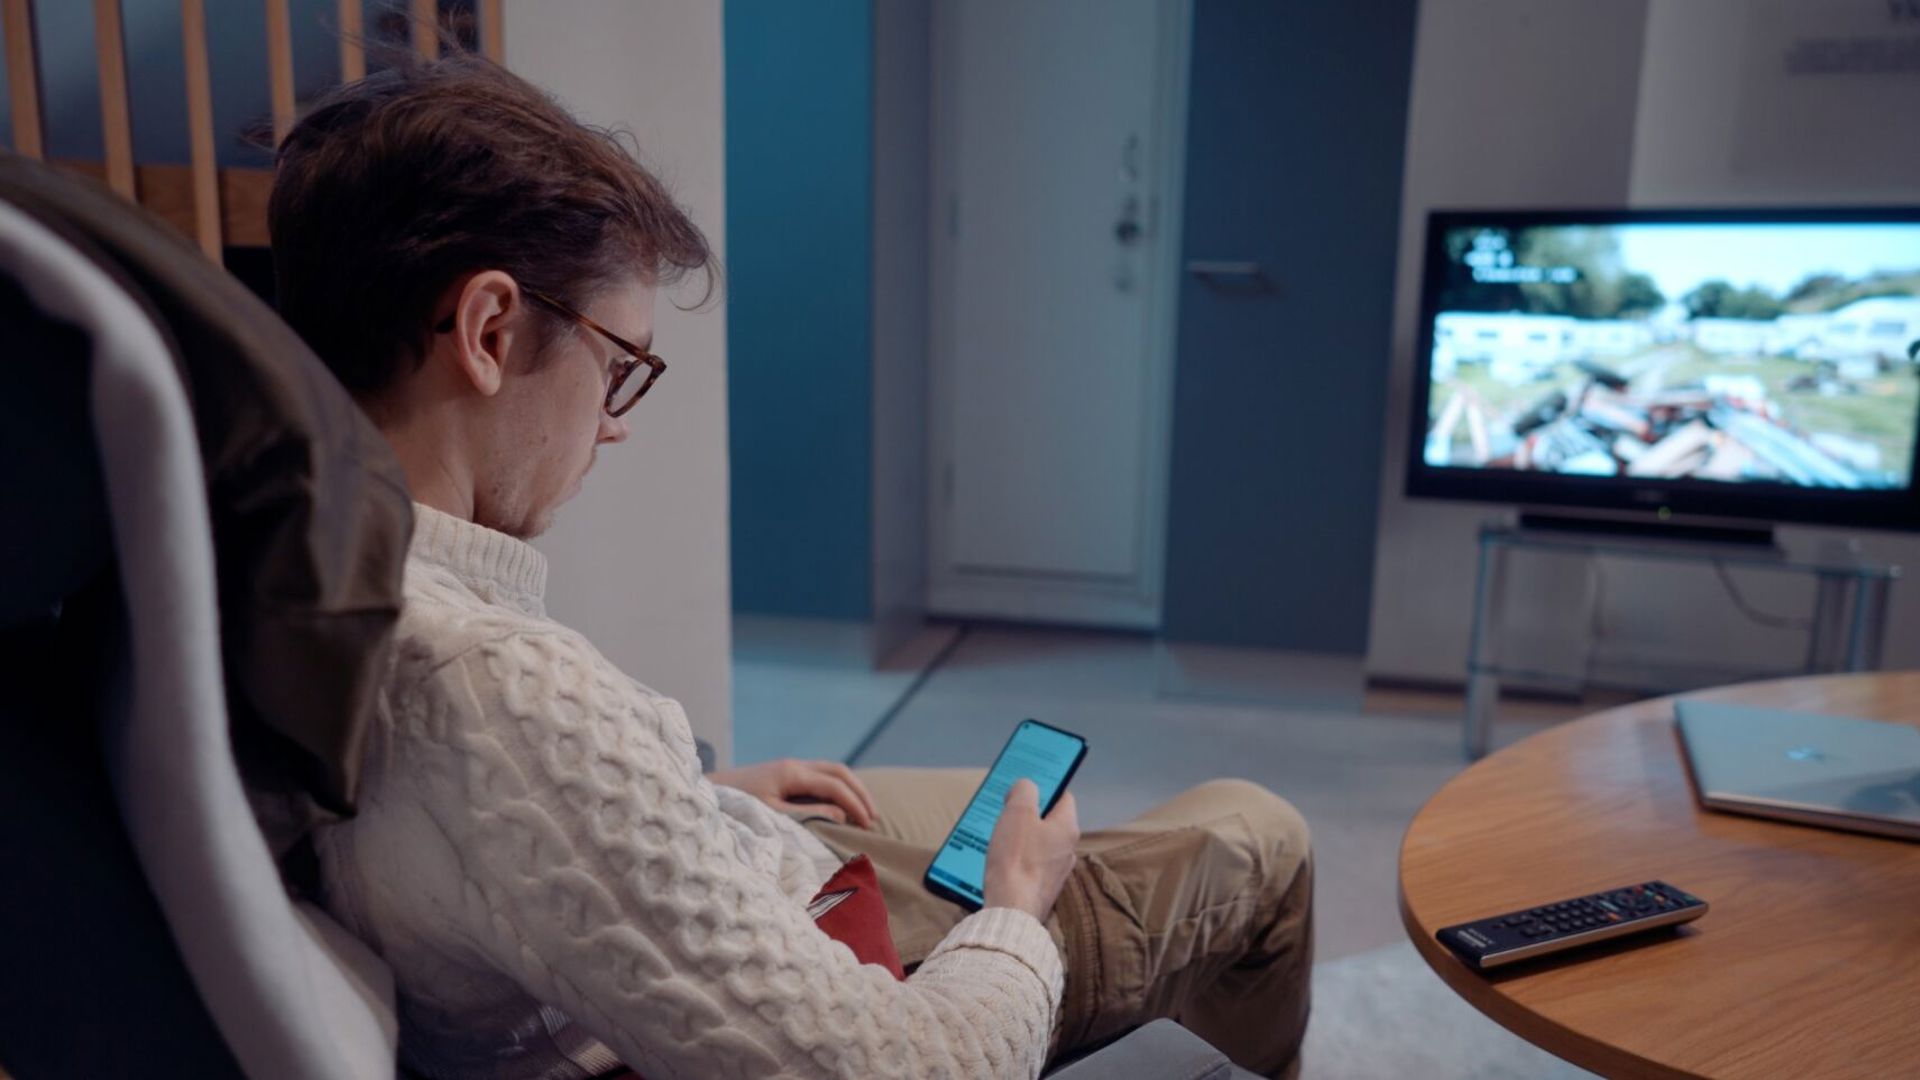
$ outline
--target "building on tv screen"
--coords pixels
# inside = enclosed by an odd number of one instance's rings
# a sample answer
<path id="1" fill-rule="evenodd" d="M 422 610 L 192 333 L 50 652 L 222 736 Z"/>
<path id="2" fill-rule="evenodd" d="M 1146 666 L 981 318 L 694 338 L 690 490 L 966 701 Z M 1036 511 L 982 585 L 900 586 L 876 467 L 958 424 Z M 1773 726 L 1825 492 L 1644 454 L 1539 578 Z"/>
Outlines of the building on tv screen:
<path id="1" fill-rule="evenodd" d="M 1430 466 L 1631 478 L 1780 484 L 1837 489 L 1904 489 L 1909 483 L 1920 398 L 1920 224 L 1682 224 L 1642 223 L 1621 225 L 1456 228 L 1445 235 L 1446 266 L 1433 325 L 1425 460 Z"/>

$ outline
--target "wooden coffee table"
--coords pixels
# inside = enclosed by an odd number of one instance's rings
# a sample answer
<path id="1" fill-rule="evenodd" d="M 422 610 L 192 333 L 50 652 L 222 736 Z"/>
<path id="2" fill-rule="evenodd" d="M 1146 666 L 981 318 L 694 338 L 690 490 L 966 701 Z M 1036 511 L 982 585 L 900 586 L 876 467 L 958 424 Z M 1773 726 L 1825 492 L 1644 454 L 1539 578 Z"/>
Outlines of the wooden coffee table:
<path id="1" fill-rule="evenodd" d="M 1439 791 L 1415 817 L 1402 843 L 1399 910 L 1420 954 L 1450 987 L 1504 1027 L 1562 1058 L 1609 1077 L 1920 1078 L 1920 844 L 1703 811 L 1697 805 L 1679 754 L 1670 697 L 1603 712 L 1535 735 L 1472 766 Z M 1433 938 L 1442 926 L 1652 879 L 1663 879 L 1710 902 L 1709 914 L 1676 932 L 1657 932 L 1482 975 L 1463 965 Z M 1829 676 L 1742 685 L 1687 696 L 1912 723 L 1920 719 L 1920 673 Z"/>

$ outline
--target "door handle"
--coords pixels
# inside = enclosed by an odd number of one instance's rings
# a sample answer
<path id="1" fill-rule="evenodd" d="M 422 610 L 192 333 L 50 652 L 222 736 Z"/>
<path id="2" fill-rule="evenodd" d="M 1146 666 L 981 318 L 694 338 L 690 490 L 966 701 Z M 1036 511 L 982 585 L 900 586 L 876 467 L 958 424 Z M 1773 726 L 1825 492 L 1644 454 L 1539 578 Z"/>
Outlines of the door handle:
<path id="1" fill-rule="evenodd" d="M 1186 267 L 1189 273 L 1200 278 L 1253 277 L 1264 276 L 1264 270 L 1258 262 L 1250 261 L 1210 260 L 1190 260 Z"/>
<path id="2" fill-rule="evenodd" d="M 1186 264 L 1186 271 L 1209 287 L 1226 291 L 1249 293 L 1278 293 L 1278 286 L 1267 274 L 1259 262 L 1247 260 L 1189 260 Z"/>
<path id="3" fill-rule="evenodd" d="M 1114 232 L 1116 240 L 1124 247 L 1131 246 L 1140 239 L 1144 231 L 1141 221 L 1141 207 L 1139 197 L 1130 194 L 1124 201 L 1120 217 L 1115 226 Z"/>

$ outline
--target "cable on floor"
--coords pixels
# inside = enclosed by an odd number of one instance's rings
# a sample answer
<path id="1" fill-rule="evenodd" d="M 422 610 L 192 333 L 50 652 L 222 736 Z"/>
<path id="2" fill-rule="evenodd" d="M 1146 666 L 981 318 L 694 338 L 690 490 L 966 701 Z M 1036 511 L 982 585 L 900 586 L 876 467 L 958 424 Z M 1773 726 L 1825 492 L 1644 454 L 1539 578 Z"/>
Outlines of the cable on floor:
<path id="1" fill-rule="evenodd" d="M 1743 615 L 1756 624 L 1770 628 L 1792 630 L 1812 633 L 1814 619 L 1778 615 L 1759 610 L 1749 602 L 1732 577 L 1727 567 L 1721 560 L 1715 559 L 1712 563 L 1718 577 L 1726 592 Z"/>

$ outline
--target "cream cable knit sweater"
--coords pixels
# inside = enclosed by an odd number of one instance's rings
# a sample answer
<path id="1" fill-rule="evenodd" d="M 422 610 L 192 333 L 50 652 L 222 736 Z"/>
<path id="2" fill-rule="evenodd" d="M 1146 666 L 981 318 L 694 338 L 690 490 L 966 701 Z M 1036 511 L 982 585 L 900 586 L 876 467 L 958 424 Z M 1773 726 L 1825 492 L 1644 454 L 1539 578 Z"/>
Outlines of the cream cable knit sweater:
<path id="1" fill-rule="evenodd" d="M 357 817 L 318 834 L 326 906 L 393 966 L 401 1000 L 403 1058 L 431 1078 L 587 1077 L 623 1061 L 651 1080 L 679 1077 L 1033 1077 L 1041 1068 L 1062 993 L 1062 960 L 1042 924 L 1016 909 L 988 909 L 965 919 L 903 984 L 818 931 L 803 908 L 837 863 L 815 837 L 749 795 L 704 780 L 682 708 L 623 675 L 582 637 L 544 617 L 545 557 L 508 536 L 417 504 L 396 658 L 368 747 Z"/>

